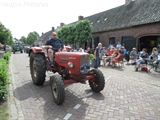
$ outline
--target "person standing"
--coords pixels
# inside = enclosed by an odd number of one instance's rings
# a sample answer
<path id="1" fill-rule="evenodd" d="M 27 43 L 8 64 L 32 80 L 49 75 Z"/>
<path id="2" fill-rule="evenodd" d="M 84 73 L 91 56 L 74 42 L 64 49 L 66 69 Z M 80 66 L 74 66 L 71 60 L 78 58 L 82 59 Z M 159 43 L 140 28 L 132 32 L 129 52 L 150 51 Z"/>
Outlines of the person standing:
<path id="1" fill-rule="evenodd" d="M 95 68 L 97 69 L 99 67 L 101 58 L 101 55 L 102 43 L 98 43 L 98 45 L 95 50 L 94 53 L 95 64 L 94 67 Z"/>

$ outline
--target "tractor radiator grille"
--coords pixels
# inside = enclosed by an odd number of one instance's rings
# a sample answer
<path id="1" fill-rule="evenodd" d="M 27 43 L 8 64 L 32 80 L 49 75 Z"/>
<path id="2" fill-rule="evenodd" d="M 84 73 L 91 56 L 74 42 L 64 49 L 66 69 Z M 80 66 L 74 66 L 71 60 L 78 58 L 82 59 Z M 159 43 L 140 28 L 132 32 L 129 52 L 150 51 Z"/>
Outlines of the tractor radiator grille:
<path id="1" fill-rule="evenodd" d="M 90 58 L 89 54 L 86 54 L 81 56 L 80 67 L 80 72 L 83 73 L 87 73 L 90 69 Z"/>

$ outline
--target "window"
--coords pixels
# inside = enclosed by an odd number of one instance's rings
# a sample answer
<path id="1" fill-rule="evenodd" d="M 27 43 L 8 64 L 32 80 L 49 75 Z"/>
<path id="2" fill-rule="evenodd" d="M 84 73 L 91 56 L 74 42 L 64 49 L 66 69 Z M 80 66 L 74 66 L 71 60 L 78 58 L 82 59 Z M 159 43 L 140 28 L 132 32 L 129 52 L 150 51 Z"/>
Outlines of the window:
<path id="1" fill-rule="evenodd" d="M 115 45 L 115 37 L 110 37 L 109 40 L 109 44 Z"/>

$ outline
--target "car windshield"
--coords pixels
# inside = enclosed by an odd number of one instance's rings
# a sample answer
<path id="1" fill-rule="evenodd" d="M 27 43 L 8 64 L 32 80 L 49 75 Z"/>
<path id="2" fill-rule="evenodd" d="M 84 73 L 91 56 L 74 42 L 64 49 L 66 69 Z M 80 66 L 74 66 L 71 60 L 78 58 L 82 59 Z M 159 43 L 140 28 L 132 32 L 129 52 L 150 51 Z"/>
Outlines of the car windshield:
<path id="1" fill-rule="evenodd" d="M 17 43 L 15 43 L 14 46 L 17 47 L 20 45 Z"/>

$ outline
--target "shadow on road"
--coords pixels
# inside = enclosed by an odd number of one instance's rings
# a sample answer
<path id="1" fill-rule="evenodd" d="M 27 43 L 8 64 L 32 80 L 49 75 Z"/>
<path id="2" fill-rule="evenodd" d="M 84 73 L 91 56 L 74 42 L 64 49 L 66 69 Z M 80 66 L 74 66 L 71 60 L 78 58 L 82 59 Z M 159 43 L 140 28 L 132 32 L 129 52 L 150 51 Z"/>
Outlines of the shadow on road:
<path id="1" fill-rule="evenodd" d="M 71 119 L 76 119 L 76 120 L 80 119 L 84 119 L 84 117 L 86 113 L 86 109 L 88 106 L 89 105 L 82 100 L 83 98 L 78 96 L 76 92 L 66 89 L 65 92 L 65 100 L 63 104 L 61 105 L 59 105 L 55 104 L 52 96 L 50 84 L 50 81 L 46 81 L 43 86 L 37 86 L 35 85 L 31 82 L 26 83 L 20 87 L 14 90 L 14 97 L 18 99 L 21 103 L 21 104 L 25 104 L 29 106 L 33 113 L 35 107 L 40 109 L 44 109 L 42 110 L 43 112 L 41 113 L 37 113 L 36 109 L 35 112 L 35 114 L 41 114 L 43 113 L 43 115 L 47 120 L 47 118 L 54 119 L 58 118 L 63 119 L 68 113 L 72 114 Z M 80 104 L 80 106 L 78 109 L 74 108 L 77 104 Z M 34 104 L 34 108 L 31 104 L 29 103 L 33 103 Z M 26 110 L 26 112 L 29 112 L 27 109 Z M 25 109 L 24 107 L 23 109 Z"/>
<path id="2" fill-rule="evenodd" d="M 87 92 L 85 93 L 90 95 L 86 97 L 91 98 L 98 100 L 104 100 L 105 98 L 103 94 L 101 93 L 96 93 L 91 90 L 92 89 L 88 89 L 84 91 Z M 92 93 L 94 94 L 89 94 Z"/>
<path id="3" fill-rule="evenodd" d="M 148 71 L 148 75 L 154 78 L 160 78 L 160 73 L 153 71 L 149 72 Z M 159 80 L 160 82 L 160 79 Z"/>
<path id="4" fill-rule="evenodd" d="M 113 67 L 113 68 L 110 66 L 102 66 L 100 67 L 107 70 L 111 70 L 109 69 L 120 71 L 124 72 L 125 67 L 117 66 Z"/>

